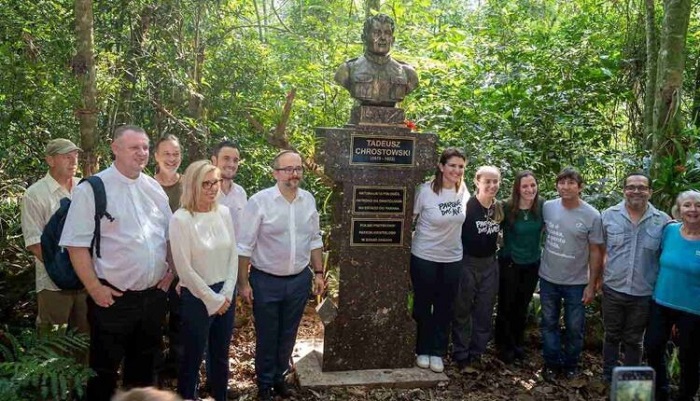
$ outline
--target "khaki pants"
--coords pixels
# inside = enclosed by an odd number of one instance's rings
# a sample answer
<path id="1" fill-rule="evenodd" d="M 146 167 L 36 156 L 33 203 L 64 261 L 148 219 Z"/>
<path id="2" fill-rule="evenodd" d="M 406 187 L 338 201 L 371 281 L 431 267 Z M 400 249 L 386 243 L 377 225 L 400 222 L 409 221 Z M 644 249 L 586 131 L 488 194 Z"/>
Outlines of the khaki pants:
<path id="1" fill-rule="evenodd" d="M 67 325 L 68 329 L 74 329 L 81 333 L 90 334 L 89 326 L 87 318 L 87 306 L 86 302 L 87 294 L 85 290 L 62 290 L 58 291 L 42 290 L 37 293 L 38 312 L 37 319 L 37 326 L 40 331 L 51 330 L 54 325 Z"/>

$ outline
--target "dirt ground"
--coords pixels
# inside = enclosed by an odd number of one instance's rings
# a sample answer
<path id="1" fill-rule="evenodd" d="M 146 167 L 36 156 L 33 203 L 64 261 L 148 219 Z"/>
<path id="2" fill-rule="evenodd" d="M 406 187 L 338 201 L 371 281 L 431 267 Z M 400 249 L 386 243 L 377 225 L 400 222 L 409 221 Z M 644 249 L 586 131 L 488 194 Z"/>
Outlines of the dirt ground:
<path id="1" fill-rule="evenodd" d="M 606 400 L 608 389 L 600 379 L 602 371 L 600 354 L 585 351 L 582 358 L 582 371 L 579 377 L 571 380 L 561 379 L 554 383 L 543 382 L 541 375 L 542 359 L 538 348 L 539 340 L 535 329 L 530 334 L 531 345 L 525 362 L 506 366 L 495 357 L 492 349 L 486 354 L 481 366 L 466 373 L 460 373 L 454 364 L 446 363 L 446 371 L 449 381 L 434 388 L 424 389 L 412 389 L 364 388 L 356 387 L 315 390 L 296 388 L 296 395 L 290 400 L 327 400 L 331 401 L 368 400 L 384 401 L 395 400 L 439 400 L 490 401 L 500 400 L 507 401 L 564 400 L 568 401 L 585 400 L 589 401 Z M 240 305 L 236 315 L 240 320 L 230 350 L 230 363 L 232 375 L 229 386 L 237 392 L 230 399 L 239 401 L 254 400 L 256 396 L 253 355 L 255 347 L 253 323 L 250 319 L 250 311 L 244 306 Z M 308 306 L 298 335 L 298 339 L 323 338 L 323 327 L 316 317 L 314 309 Z"/>

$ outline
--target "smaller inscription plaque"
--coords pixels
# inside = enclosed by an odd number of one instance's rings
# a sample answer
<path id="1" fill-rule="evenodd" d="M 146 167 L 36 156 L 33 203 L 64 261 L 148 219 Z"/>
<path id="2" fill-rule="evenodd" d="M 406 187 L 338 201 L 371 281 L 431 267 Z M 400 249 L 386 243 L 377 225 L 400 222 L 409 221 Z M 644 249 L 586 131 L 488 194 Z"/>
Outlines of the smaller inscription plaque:
<path id="1" fill-rule="evenodd" d="M 415 140 L 412 138 L 377 136 L 353 135 L 351 143 L 351 165 L 389 165 L 399 167 L 413 166 L 414 162 L 414 154 Z"/>
<path id="2" fill-rule="evenodd" d="M 403 214 L 405 210 L 405 201 L 406 187 L 400 187 L 362 186 L 353 186 L 353 213 L 358 214 Z"/>
<path id="3" fill-rule="evenodd" d="M 352 233 L 350 246 L 402 246 L 403 242 L 403 219 L 369 219 L 353 218 L 351 231 Z"/>

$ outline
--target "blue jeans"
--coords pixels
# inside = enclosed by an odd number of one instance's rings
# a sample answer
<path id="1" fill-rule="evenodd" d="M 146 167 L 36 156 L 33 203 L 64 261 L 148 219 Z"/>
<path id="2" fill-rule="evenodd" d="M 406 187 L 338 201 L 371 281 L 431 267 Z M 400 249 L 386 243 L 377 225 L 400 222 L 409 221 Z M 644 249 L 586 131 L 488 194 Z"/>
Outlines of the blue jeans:
<path id="1" fill-rule="evenodd" d="M 569 370 L 577 368 L 583 346 L 585 318 L 585 309 L 582 299 L 585 285 L 561 285 L 552 283 L 540 277 L 540 297 L 542 310 L 541 327 L 543 346 L 543 355 L 546 367 L 556 369 L 562 368 Z M 562 299 L 564 308 L 564 346 L 562 350 L 561 331 L 559 323 L 562 303 Z"/>
<path id="2" fill-rule="evenodd" d="M 310 294 L 313 273 L 307 268 L 297 275 L 289 276 L 275 276 L 261 271 L 252 267 L 249 279 L 253 293 L 253 312 L 255 320 L 256 342 L 255 366 L 258 388 L 263 389 L 271 388 L 275 384 L 283 382 L 285 373 L 289 370 L 291 357 L 295 342 L 298 328 L 307 302 Z"/>
<path id="3" fill-rule="evenodd" d="M 185 399 L 195 399 L 199 376 L 199 370 L 206 347 L 207 357 L 207 381 L 211 388 L 213 398 L 217 401 L 225 401 L 227 397 L 227 387 L 229 374 L 228 363 L 228 354 L 233 328 L 234 320 L 235 302 L 233 302 L 225 314 L 209 316 L 204 303 L 186 288 L 182 288 L 181 295 L 181 335 L 182 353 L 178 375 L 178 393 Z M 223 281 L 210 286 L 213 291 L 219 292 L 223 286 Z"/>

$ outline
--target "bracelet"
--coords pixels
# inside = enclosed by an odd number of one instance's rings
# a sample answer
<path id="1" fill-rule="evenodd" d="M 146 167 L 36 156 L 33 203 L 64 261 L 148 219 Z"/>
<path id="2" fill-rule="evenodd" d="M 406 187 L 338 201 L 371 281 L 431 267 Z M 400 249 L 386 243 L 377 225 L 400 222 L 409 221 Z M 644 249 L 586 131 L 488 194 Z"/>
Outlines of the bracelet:
<path id="1" fill-rule="evenodd" d="M 314 271 L 315 274 L 319 274 L 322 275 L 325 273 L 322 271 Z"/>

